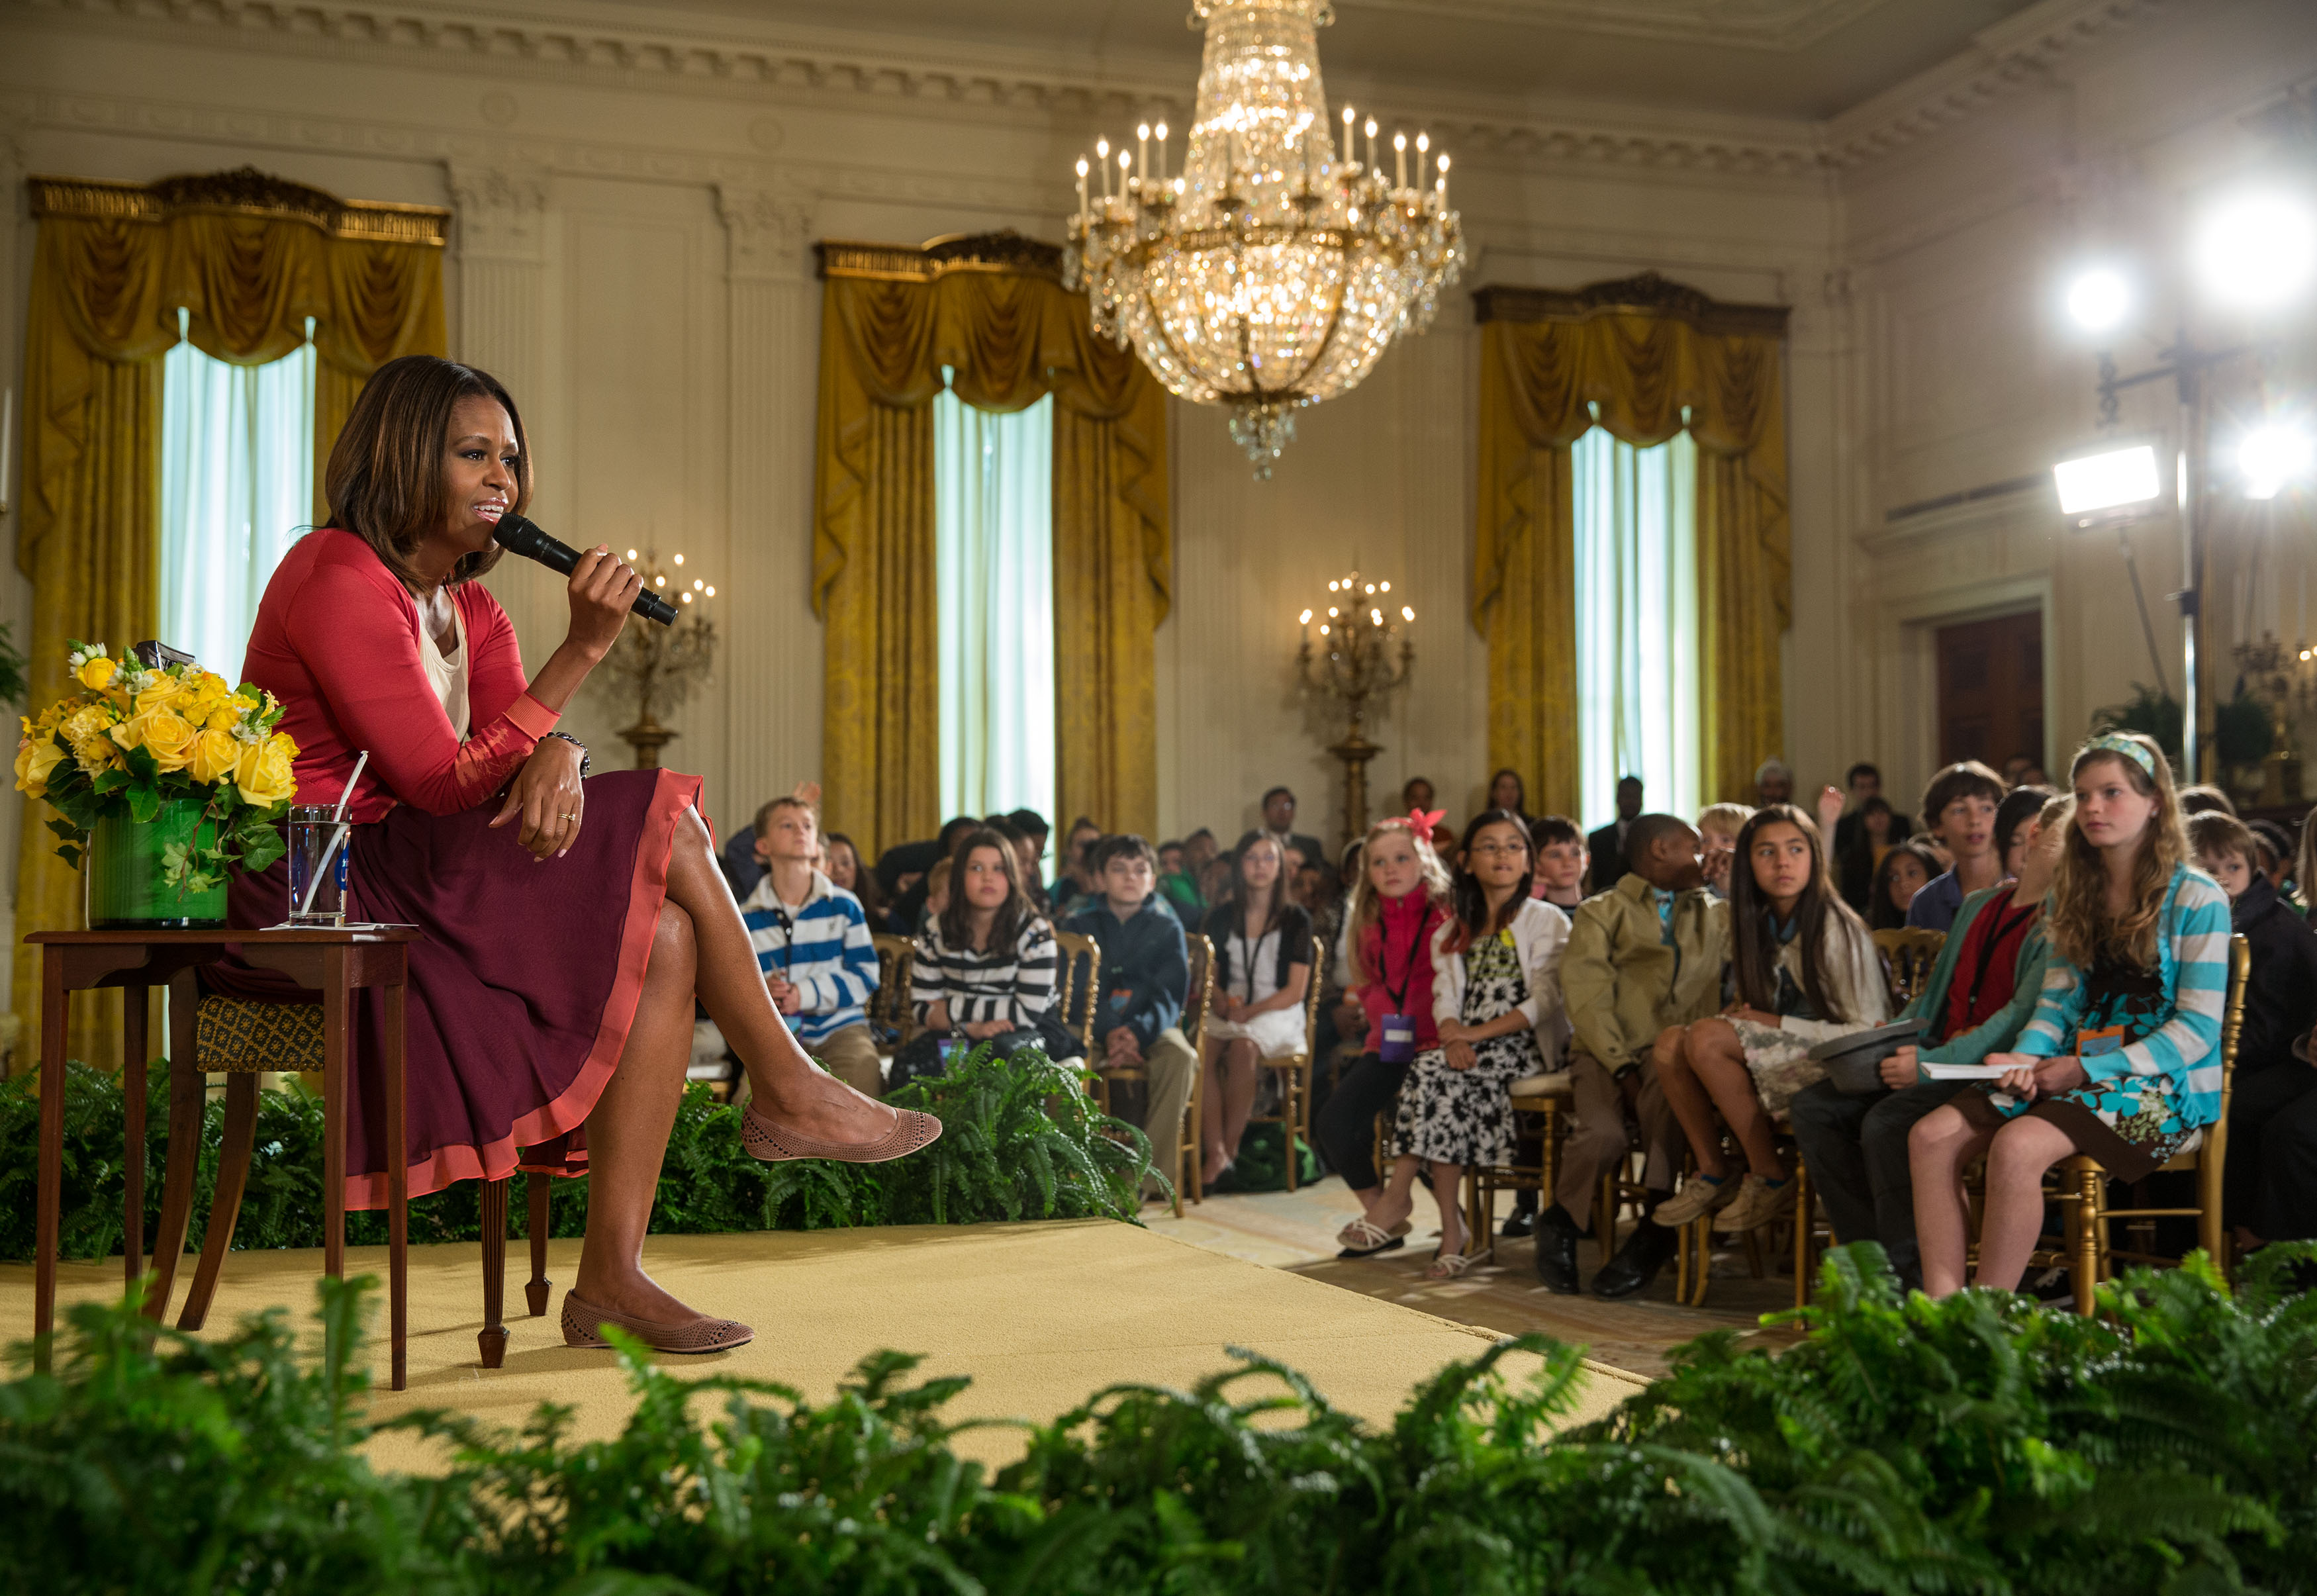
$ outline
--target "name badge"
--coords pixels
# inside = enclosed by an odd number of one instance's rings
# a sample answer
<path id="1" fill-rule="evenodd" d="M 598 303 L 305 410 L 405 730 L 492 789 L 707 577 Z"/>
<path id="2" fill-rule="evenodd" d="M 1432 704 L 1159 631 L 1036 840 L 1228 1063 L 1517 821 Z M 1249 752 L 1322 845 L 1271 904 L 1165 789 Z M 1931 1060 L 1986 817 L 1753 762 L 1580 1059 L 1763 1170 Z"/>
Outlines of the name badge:
<path id="1" fill-rule="evenodd" d="M 2082 1058 L 2100 1056 L 2119 1052 L 2126 1045 L 2125 1027 L 2120 1025 L 2098 1029 L 2080 1031 L 2076 1038 L 2078 1057 Z"/>
<path id="2" fill-rule="evenodd" d="M 1382 1018 L 1379 1058 L 1383 1063 L 1400 1064 L 1413 1063 L 1416 1055 L 1416 1027 L 1411 1018 L 1388 1013 Z"/>

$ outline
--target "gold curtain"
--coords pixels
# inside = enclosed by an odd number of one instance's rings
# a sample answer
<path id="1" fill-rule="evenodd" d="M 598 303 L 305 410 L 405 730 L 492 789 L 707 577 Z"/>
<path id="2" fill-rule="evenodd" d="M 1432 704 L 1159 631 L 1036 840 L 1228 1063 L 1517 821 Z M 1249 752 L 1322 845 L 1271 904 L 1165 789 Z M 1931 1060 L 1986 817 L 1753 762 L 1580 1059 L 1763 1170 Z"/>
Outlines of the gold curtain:
<path id="1" fill-rule="evenodd" d="M 813 605 L 827 623 L 823 781 L 829 825 L 861 838 L 873 852 L 937 829 L 939 738 L 930 407 L 948 365 L 956 396 L 980 409 L 1012 413 L 1054 395 L 1053 502 L 1059 824 L 1082 811 L 1114 828 L 1150 832 L 1156 823 L 1155 629 L 1168 609 L 1170 569 L 1164 390 L 1132 355 L 1093 336 L 1082 297 L 1062 290 L 1053 247 L 1005 235 L 910 247 L 830 243 L 819 246 L 826 282 L 818 434 Z"/>
<path id="2" fill-rule="evenodd" d="M 320 358 L 316 479 L 359 383 L 386 358 L 445 349 L 440 257 L 447 212 L 420 207 L 353 204 L 248 170 L 142 184 L 32 178 L 29 186 L 40 230 L 29 302 L 18 562 L 35 589 L 33 623 L 26 646 L 32 706 L 42 706 L 65 693 L 67 640 L 103 641 L 118 654 L 158 626 L 160 418 L 164 354 L 179 341 L 177 309 L 185 308 L 192 343 L 232 363 L 264 364 L 299 347 L 311 316 Z M 56 859 L 44 811 L 28 810 L 20 844 L 15 917 L 18 934 L 82 924 L 81 878 Z M 75 1055 L 107 1066 L 119 1062 L 118 993 L 76 996 L 69 1045 Z M 31 1036 L 38 1024 L 38 963 L 19 946 L 12 1002 Z"/>
<path id="3" fill-rule="evenodd" d="M 1782 308 L 1722 305 L 1651 274 L 1570 292 L 1483 288 L 1476 297 L 1483 327 L 1473 622 L 1489 644 L 1490 762 L 1518 771 L 1546 811 L 1576 814 L 1579 792 L 1570 444 L 1596 423 L 1637 448 L 1661 444 L 1686 426 L 1699 452 L 1698 525 L 1703 779 L 1710 800 L 1747 794 L 1756 763 L 1783 749 L 1780 647 L 1790 613 L 1782 358 L 1785 311 Z"/>

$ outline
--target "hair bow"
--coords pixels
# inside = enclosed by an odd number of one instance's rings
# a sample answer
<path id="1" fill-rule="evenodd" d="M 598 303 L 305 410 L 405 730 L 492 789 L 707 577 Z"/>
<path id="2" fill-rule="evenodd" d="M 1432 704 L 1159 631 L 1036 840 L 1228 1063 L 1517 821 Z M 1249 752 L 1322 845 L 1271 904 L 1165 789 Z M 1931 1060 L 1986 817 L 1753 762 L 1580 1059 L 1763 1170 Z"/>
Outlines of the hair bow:
<path id="1" fill-rule="evenodd" d="M 1411 810 L 1407 818 L 1411 827 L 1428 838 L 1445 820 L 1446 811 L 1425 811 L 1419 808 Z"/>

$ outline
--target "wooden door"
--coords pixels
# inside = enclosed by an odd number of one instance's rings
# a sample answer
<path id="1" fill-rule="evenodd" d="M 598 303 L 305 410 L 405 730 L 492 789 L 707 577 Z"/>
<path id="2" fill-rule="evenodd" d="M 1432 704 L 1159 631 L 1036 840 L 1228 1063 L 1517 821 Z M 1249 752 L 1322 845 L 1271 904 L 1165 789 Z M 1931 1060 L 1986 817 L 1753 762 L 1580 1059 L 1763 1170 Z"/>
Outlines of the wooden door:
<path id="1" fill-rule="evenodd" d="M 2042 620 L 2039 611 L 1938 628 L 1937 635 L 1940 763 L 1976 759 L 1999 770 L 2013 755 L 2026 754 L 2041 766 L 2045 760 Z"/>

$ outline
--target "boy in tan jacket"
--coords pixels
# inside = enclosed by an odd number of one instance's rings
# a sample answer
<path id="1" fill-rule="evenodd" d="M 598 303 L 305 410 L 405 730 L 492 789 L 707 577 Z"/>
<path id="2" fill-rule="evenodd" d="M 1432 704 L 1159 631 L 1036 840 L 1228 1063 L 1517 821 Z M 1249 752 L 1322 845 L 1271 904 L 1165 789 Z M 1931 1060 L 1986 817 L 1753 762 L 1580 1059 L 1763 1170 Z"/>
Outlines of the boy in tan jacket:
<path id="1" fill-rule="evenodd" d="M 1574 1030 L 1570 1063 L 1576 1119 L 1561 1155 L 1552 1205 L 1536 1222 L 1536 1267 L 1540 1279 L 1550 1290 L 1569 1295 L 1578 1291 L 1577 1242 L 1588 1229 L 1602 1171 L 1622 1162 L 1629 1146 L 1628 1118 L 1639 1123 L 1645 1156 L 1643 1183 L 1653 1202 L 1673 1190 L 1683 1140 L 1657 1080 L 1654 1054 L 1660 1037 L 1719 1010 L 1728 948 L 1727 906 L 1704 887 L 1698 832 L 1675 816 L 1650 813 L 1633 820 L 1627 837 L 1628 874 L 1613 888 L 1577 907 L 1560 969 L 1566 1010 Z M 1593 1293 L 1607 1299 L 1643 1290 L 1673 1253 L 1674 1233 L 1645 1217 L 1593 1281 Z"/>

